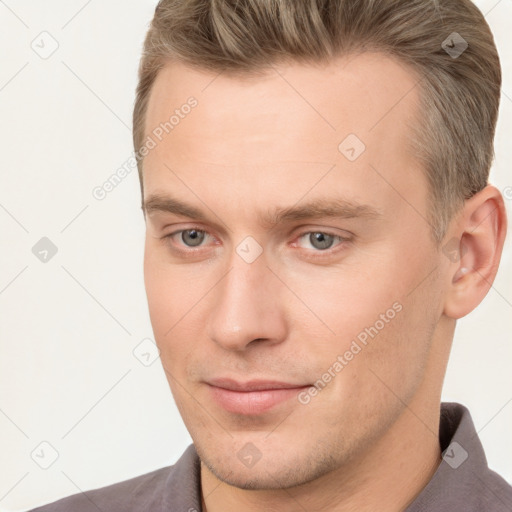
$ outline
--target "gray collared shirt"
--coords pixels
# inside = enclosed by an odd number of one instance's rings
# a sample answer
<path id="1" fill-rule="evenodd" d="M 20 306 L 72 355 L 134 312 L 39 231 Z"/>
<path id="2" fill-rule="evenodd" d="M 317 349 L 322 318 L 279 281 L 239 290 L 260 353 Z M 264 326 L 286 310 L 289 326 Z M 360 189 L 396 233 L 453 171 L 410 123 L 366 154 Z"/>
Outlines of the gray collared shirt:
<path id="1" fill-rule="evenodd" d="M 464 406 L 456 403 L 442 403 L 439 438 L 443 459 L 431 480 L 404 512 L 512 512 L 512 487 L 503 478 L 488 468 L 486 458 L 469 412 Z M 191 443 L 175 464 L 122 482 L 71 496 L 45 506 L 37 508 L 34 512 L 201 512 L 200 463 L 195 447 Z"/>

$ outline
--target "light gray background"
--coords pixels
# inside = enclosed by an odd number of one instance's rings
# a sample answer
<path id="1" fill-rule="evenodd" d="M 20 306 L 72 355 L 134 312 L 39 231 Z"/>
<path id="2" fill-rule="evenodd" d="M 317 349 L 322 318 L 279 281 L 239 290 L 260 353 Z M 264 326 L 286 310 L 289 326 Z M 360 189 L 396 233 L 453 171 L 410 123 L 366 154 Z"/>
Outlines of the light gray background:
<path id="1" fill-rule="evenodd" d="M 132 352 L 144 338 L 152 338 L 142 274 L 144 224 L 140 207 L 139 181 L 135 170 L 101 202 L 90 193 L 120 167 L 132 153 L 131 118 L 141 44 L 157 0 L 122 1 L 118 0 L 82 0 L 24 1 L 0 0 L 0 33 L 2 52 L 0 71 L 0 139 L 2 143 L 0 203 L 0 327 L 0 511 L 23 510 L 71 494 L 120 481 L 175 462 L 191 440 L 176 409 L 159 361 L 146 368 Z M 482 305 L 458 325 L 442 399 L 461 402 L 469 407 L 492 467 L 512 483 L 512 398 L 510 329 L 512 325 L 512 239 L 508 239 L 498 278 Z M 512 0 L 477 1 L 494 33 L 502 61 L 504 81 L 492 182 L 508 192 L 507 209 L 511 209 L 512 113 Z M 47 237 L 59 248 L 57 254 L 44 264 L 31 251 L 40 238 Z M 53 37 L 60 46 L 44 60 L 30 46 L 49 52 Z M 40 442 L 49 442 L 59 457 L 47 470 L 40 467 L 51 462 L 52 449 Z"/>

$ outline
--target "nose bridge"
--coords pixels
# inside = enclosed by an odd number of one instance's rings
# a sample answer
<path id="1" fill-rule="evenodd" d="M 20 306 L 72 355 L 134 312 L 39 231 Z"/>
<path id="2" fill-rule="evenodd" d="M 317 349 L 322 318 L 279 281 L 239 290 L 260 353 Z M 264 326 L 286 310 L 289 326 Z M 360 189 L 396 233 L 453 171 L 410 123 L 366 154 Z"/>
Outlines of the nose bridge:
<path id="1" fill-rule="evenodd" d="M 279 282 L 267 266 L 267 261 L 264 254 L 255 255 L 255 247 L 251 245 L 251 240 L 241 243 L 233 252 L 229 262 L 229 271 L 216 287 L 214 297 L 215 303 L 209 321 L 209 336 L 216 343 L 227 349 L 234 350 L 243 350 L 248 344 L 257 339 L 275 343 L 283 339 L 285 332 L 285 320 L 279 299 L 280 295 Z"/>

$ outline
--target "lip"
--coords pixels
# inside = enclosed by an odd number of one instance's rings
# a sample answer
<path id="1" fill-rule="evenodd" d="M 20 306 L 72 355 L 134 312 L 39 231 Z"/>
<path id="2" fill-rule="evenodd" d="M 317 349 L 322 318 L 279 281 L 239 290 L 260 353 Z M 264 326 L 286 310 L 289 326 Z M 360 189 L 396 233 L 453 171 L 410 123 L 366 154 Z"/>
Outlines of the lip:
<path id="1" fill-rule="evenodd" d="M 270 380 L 254 380 L 243 382 L 239 382 L 232 379 L 223 378 L 212 380 L 207 383 L 210 394 L 215 402 L 224 409 L 229 412 L 245 415 L 254 415 L 261 414 L 294 397 L 302 390 L 311 386 Z"/>

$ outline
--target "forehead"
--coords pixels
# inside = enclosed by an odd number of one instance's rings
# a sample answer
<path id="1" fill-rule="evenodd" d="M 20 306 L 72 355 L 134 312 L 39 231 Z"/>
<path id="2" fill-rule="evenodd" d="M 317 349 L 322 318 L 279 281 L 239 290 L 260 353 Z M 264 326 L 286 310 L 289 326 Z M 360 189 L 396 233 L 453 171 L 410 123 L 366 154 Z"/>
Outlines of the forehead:
<path id="1" fill-rule="evenodd" d="M 274 66 L 262 77 L 238 77 L 192 69 L 181 63 L 169 63 L 161 69 L 151 90 L 146 119 L 146 136 L 155 139 L 156 145 L 144 159 L 144 195 L 162 192 L 166 186 L 210 194 L 211 184 L 219 194 L 224 189 L 247 198 L 255 196 L 279 203 L 284 191 L 294 200 L 298 200 L 320 179 L 325 191 L 341 185 L 349 197 L 371 191 L 384 191 L 392 183 L 399 184 L 405 194 L 412 185 L 422 180 L 421 174 L 410 170 L 419 167 L 407 149 L 408 124 L 416 120 L 419 91 L 418 78 L 413 71 L 393 58 L 380 53 L 341 56 L 328 64 L 317 65 L 291 64 Z M 194 99 L 197 106 L 184 108 L 190 98 Z M 153 135 L 159 126 L 161 141 Z M 168 122 L 173 113 L 175 118 L 171 127 Z M 335 166 L 335 173 L 327 172 Z M 161 130 L 167 121 L 167 130 Z"/>
<path id="2" fill-rule="evenodd" d="M 185 122 L 176 131 L 184 138 L 204 138 L 204 144 L 221 133 L 227 142 L 266 134 L 283 136 L 282 128 L 291 128 L 298 120 L 302 132 L 293 134 L 311 137 L 316 134 L 315 142 L 335 143 L 346 133 L 355 133 L 372 146 L 393 128 L 392 133 L 401 134 L 396 123 L 410 118 L 415 115 L 418 92 L 418 77 L 411 68 L 384 53 L 368 53 L 340 56 L 327 64 L 309 65 L 299 64 L 273 65 L 267 73 L 255 77 L 231 76 L 225 72 L 216 73 L 193 69 L 180 62 L 168 62 L 159 72 L 151 91 L 146 117 L 146 132 L 150 132 L 193 96 L 199 102 L 191 117 L 200 117 L 201 123 Z M 205 153 L 211 153 L 211 149 L 203 145 Z M 217 129 L 212 134 L 212 125 Z M 254 148 L 254 141 L 249 142 Z"/>

